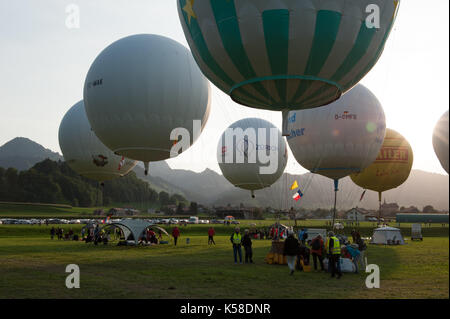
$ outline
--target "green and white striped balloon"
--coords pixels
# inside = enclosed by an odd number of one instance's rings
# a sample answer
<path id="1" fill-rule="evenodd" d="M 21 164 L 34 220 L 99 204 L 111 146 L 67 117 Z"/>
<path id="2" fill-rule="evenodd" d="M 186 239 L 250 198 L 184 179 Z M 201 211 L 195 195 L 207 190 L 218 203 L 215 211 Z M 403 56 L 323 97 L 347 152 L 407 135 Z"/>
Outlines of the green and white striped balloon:
<path id="1" fill-rule="evenodd" d="M 283 111 L 287 119 L 288 110 L 297 110 L 317 107 L 331 103 L 355 85 L 369 72 L 379 59 L 396 18 L 399 0 L 185 0 L 178 0 L 178 11 L 185 35 L 197 63 L 209 80 L 238 103 L 255 108 Z M 365 21 L 374 13 L 369 10 L 375 5 L 379 8 L 379 28 L 372 28 Z"/>

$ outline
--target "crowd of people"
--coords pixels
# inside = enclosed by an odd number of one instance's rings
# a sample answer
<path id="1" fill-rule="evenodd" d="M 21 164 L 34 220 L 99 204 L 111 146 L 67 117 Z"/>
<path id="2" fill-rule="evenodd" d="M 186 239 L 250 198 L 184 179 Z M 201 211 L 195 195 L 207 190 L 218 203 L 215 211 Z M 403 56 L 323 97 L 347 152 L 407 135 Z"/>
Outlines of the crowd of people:
<path id="1" fill-rule="evenodd" d="M 59 227 L 55 228 L 54 225 L 50 230 L 51 241 L 52 240 L 53 240 L 55 236 L 56 236 L 58 240 L 78 240 L 78 235 L 74 234 L 74 232 L 71 227 L 68 232 L 64 233 L 64 229 Z"/>
<path id="2" fill-rule="evenodd" d="M 352 244 L 330 231 L 325 241 L 321 234 L 309 239 L 307 229 L 302 228 L 296 233 L 291 229 L 284 227 L 272 227 L 259 229 L 245 229 L 243 236 L 238 226 L 230 236 L 235 264 L 254 264 L 253 258 L 252 239 L 262 240 L 267 239 L 277 240 L 284 239 L 283 255 L 286 256 L 287 263 L 291 276 L 297 270 L 303 270 L 304 266 L 310 266 L 310 260 L 312 259 L 314 271 L 330 272 L 331 277 L 341 278 L 342 274 L 340 258 L 348 258 L 353 262 L 356 274 L 364 265 L 364 252 L 367 247 L 358 231 L 352 229 Z M 99 243 L 107 244 L 113 235 L 117 240 L 123 237 L 122 231 L 118 228 L 108 229 L 102 229 L 99 224 L 83 227 L 81 231 L 81 239 L 87 243 L 93 242 L 96 246 Z M 138 241 L 142 244 L 159 244 L 163 237 L 160 229 L 157 234 L 149 227 Z M 80 240 L 71 228 L 66 234 L 62 228 L 52 227 L 50 231 L 52 241 L 55 236 L 60 240 Z M 208 245 L 216 245 L 214 238 L 216 234 L 215 229 L 211 226 L 208 230 Z M 175 226 L 172 230 L 173 243 L 176 247 L 181 234 L 180 229 Z"/>
<path id="3" fill-rule="evenodd" d="M 344 238 L 336 236 L 334 232 L 329 232 L 326 241 L 319 235 L 307 241 L 307 232 L 303 228 L 298 234 L 298 238 L 295 237 L 295 233 L 291 230 L 288 231 L 288 236 L 284 243 L 283 255 L 286 256 L 288 266 L 290 271 L 290 275 L 294 274 L 295 270 L 303 270 L 303 265 L 310 266 L 310 256 L 312 256 L 314 269 L 317 272 L 320 265 L 320 271 L 325 271 L 330 273 L 332 278 L 341 278 L 342 275 L 340 258 L 347 258 L 351 260 L 355 267 L 355 272 L 358 273 L 360 267 L 364 267 L 364 252 L 367 247 L 359 232 L 355 230 L 352 231 L 352 243 L 346 242 Z M 327 263 L 327 268 L 325 269 L 324 264 L 325 260 Z"/>

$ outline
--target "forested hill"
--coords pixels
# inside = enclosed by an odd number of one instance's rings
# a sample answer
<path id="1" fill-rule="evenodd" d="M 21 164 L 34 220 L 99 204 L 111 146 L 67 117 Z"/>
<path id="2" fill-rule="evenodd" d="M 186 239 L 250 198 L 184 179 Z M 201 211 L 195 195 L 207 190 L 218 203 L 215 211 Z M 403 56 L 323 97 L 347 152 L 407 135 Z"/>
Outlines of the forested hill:
<path id="1" fill-rule="evenodd" d="M 31 169 L 20 171 L 14 168 L 7 169 L 0 167 L 0 201 L 11 201 L 41 203 L 64 204 L 83 207 L 91 207 L 103 202 L 104 205 L 119 203 L 124 204 L 129 203 L 162 204 L 168 204 L 168 194 L 164 192 L 160 195 L 145 182 L 137 178 L 133 171 L 125 177 L 119 178 L 112 181 L 105 182 L 103 192 L 99 192 L 97 183 L 79 175 L 70 168 L 65 162 L 46 159 L 36 164 Z M 159 196 L 165 202 L 159 203 Z"/>

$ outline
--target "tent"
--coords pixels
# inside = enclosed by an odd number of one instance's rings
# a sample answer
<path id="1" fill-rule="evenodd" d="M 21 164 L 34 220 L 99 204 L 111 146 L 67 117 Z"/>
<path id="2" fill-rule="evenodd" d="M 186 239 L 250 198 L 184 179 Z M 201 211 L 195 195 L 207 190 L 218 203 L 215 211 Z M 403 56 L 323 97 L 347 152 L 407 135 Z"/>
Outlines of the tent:
<path id="1" fill-rule="evenodd" d="M 164 234 L 169 235 L 163 228 L 157 226 L 152 223 L 145 220 L 137 219 L 126 219 L 119 221 L 115 221 L 104 227 L 116 227 L 120 228 L 123 232 L 124 236 L 127 241 L 133 241 L 136 246 L 138 243 L 140 238 L 144 235 L 144 231 L 148 228 L 155 228 L 162 231 Z"/>
<path id="2" fill-rule="evenodd" d="M 405 244 L 403 237 L 400 231 L 400 229 L 391 227 L 382 227 L 374 230 L 374 232 L 372 238 L 370 242 L 372 244 L 390 244 L 394 245 L 398 244 L 402 245 Z"/>

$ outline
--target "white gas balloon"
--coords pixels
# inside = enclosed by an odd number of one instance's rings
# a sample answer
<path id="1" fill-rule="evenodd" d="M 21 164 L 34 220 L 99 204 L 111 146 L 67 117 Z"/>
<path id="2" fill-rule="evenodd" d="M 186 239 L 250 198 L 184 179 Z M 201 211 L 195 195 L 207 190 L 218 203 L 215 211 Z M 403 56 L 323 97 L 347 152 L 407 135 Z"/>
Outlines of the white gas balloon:
<path id="1" fill-rule="evenodd" d="M 288 139 L 289 145 L 298 163 L 309 171 L 337 180 L 353 173 L 358 172 L 371 164 L 376 158 L 384 140 L 386 127 L 384 111 L 376 96 L 365 87 L 359 84 L 345 94 L 337 101 L 329 105 L 319 108 L 291 112 L 289 116 L 291 135 Z"/>
<path id="2" fill-rule="evenodd" d="M 94 61 L 87 75 L 84 88 L 84 97 L 87 115 L 94 131 L 98 138 L 115 153 L 137 160 L 143 161 L 148 172 L 148 162 L 164 160 L 179 155 L 181 147 L 183 152 L 198 138 L 208 119 L 210 107 L 210 85 L 199 69 L 189 50 L 177 42 L 163 36 L 142 34 L 127 37 L 119 40 L 107 47 Z"/>
<path id="3" fill-rule="evenodd" d="M 71 108 L 65 115 L 59 127 L 59 144 L 65 160 L 70 167 L 79 174 L 90 179 L 100 182 L 114 179 L 127 174 L 135 167 L 136 162 L 116 155 L 99 140 L 91 129 L 90 124 L 87 118 L 83 101 L 80 101 Z"/>
<path id="4" fill-rule="evenodd" d="M 432 140 L 434 149 L 437 156 L 442 166 L 447 173 L 449 172 L 449 111 L 445 112 L 436 125 L 433 134 Z"/>
<path id="5" fill-rule="evenodd" d="M 339 179 L 354 173 L 360 172 L 375 161 L 383 143 L 386 130 L 385 115 L 382 107 L 375 95 L 362 85 L 358 84 L 335 102 L 319 108 L 291 112 L 289 117 L 291 136 L 287 140 L 298 163 L 310 171 L 333 179 L 335 192 L 334 205 L 333 226 L 336 214 L 336 204 Z"/>
<path id="6" fill-rule="evenodd" d="M 279 129 L 269 122 L 258 118 L 245 118 L 234 123 L 222 134 L 218 146 L 218 152 L 217 156 L 220 168 L 225 178 L 231 183 L 237 187 L 251 191 L 254 198 L 254 191 L 268 187 L 275 183 L 282 175 L 287 164 L 287 145 Z"/>

